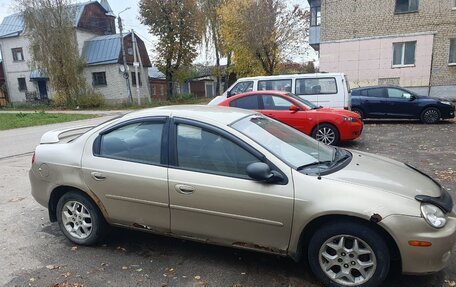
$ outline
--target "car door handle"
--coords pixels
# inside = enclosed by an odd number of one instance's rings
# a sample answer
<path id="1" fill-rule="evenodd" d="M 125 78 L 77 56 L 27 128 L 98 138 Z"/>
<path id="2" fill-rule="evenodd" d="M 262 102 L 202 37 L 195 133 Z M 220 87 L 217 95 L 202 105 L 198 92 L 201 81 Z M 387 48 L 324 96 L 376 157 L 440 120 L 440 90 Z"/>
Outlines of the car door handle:
<path id="1" fill-rule="evenodd" d="M 185 195 L 192 194 L 195 190 L 195 188 L 191 186 L 182 184 L 177 184 L 176 186 L 175 184 L 175 189 L 178 193 L 185 194 Z"/>
<path id="2" fill-rule="evenodd" d="M 91 174 L 93 178 L 97 181 L 102 181 L 106 179 L 106 178 L 102 173 L 98 172 L 92 172 Z"/>

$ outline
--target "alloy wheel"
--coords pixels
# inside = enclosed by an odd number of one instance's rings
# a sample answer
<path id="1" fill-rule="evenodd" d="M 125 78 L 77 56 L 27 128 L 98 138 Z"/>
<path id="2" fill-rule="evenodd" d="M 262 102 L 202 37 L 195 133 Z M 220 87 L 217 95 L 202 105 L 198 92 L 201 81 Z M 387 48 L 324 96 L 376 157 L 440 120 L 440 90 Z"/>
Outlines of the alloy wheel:
<path id="1" fill-rule="evenodd" d="M 432 108 L 433 109 L 428 109 L 424 112 L 423 116 L 424 122 L 429 123 L 433 123 L 437 122 L 440 118 L 439 112 L 436 109 Z"/>
<path id="2" fill-rule="evenodd" d="M 319 253 L 319 261 L 322 271 L 335 282 L 344 286 L 357 286 L 368 282 L 374 274 L 377 266 L 376 257 L 371 247 L 364 241 L 357 237 L 346 235 L 337 235 L 327 240 L 321 247 Z"/>
<path id="3" fill-rule="evenodd" d="M 68 201 L 63 205 L 61 217 L 63 225 L 70 235 L 75 238 L 80 239 L 85 239 L 91 235 L 92 229 L 92 218 L 90 213 L 86 206 L 80 202 L 76 201 Z"/>
<path id="4" fill-rule="evenodd" d="M 328 145 L 332 144 L 334 141 L 336 137 L 334 130 L 329 127 L 323 127 L 319 129 L 316 134 L 316 140 L 320 141 Z"/>

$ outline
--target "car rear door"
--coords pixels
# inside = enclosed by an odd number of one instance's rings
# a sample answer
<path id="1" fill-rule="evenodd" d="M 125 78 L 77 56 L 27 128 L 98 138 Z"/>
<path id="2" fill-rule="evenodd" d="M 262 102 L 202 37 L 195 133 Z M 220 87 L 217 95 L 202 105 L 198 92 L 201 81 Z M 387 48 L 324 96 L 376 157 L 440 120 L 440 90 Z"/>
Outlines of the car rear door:
<path id="1" fill-rule="evenodd" d="M 384 117 L 388 114 L 390 106 L 389 107 L 388 102 L 387 93 L 385 88 L 371 88 L 367 90 L 367 97 L 362 97 L 361 101 L 361 105 L 365 110 L 369 118 L 370 117 Z"/>
<path id="2" fill-rule="evenodd" d="M 241 247 L 283 252 L 287 250 L 290 236 L 293 205 L 293 187 L 290 180 L 279 184 L 268 184 L 255 181 L 246 176 L 246 166 L 251 163 L 261 161 L 263 156 L 241 141 L 227 132 L 206 124 L 177 118 L 173 125 L 174 129 L 171 133 L 170 143 L 175 143 L 170 158 L 169 181 L 171 220 L 171 232 L 196 239 Z M 290 176 L 289 169 L 283 170 L 285 178 Z"/>
<path id="3" fill-rule="evenodd" d="M 170 223 L 169 216 L 168 184 L 167 179 L 167 166 L 168 126 L 166 117 L 153 117 L 128 121 L 94 134 L 87 142 L 82 159 L 82 172 L 86 184 L 97 196 L 101 201 L 107 212 L 109 222 L 128 226 L 139 227 L 165 232 L 169 232 Z"/>

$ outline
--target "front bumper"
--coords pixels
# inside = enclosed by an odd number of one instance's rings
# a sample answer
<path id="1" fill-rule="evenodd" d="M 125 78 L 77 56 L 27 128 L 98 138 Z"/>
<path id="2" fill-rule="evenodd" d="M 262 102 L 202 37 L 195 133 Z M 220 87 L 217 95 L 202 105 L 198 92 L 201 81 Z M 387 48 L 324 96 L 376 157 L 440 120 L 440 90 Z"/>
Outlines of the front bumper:
<path id="1" fill-rule="evenodd" d="M 456 240 L 456 218 L 452 217 L 448 217 L 447 225 L 441 229 L 435 229 L 428 225 L 423 218 L 419 217 L 406 216 L 402 215 L 393 215 L 387 217 L 381 221 L 381 225 L 388 230 L 395 240 L 401 254 L 402 272 L 408 274 L 424 274 L 438 272 L 446 267 L 451 256 L 451 252 Z M 428 247 L 414 247 L 409 245 L 410 240 L 428 241 L 433 244 Z"/>
<path id="2" fill-rule="evenodd" d="M 340 140 L 342 141 L 346 141 L 353 140 L 361 136 L 363 129 L 363 124 L 361 121 L 357 122 L 344 122 L 341 126 L 339 131 L 340 133 Z"/>
<path id="3" fill-rule="evenodd" d="M 442 119 L 447 119 L 454 118 L 455 116 L 455 106 L 453 105 L 450 106 L 446 105 L 445 107 L 440 109 L 441 111 L 441 115 Z"/>

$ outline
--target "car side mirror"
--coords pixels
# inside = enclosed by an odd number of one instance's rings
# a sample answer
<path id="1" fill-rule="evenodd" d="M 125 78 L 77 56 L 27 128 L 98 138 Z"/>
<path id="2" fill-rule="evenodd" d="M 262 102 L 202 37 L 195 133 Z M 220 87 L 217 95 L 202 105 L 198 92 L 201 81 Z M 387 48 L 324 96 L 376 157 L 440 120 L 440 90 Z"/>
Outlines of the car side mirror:
<path id="1" fill-rule="evenodd" d="M 299 108 L 298 107 L 294 105 L 290 105 L 289 110 L 293 113 L 295 113 L 299 111 Z"/>
<path id="2" fill-rule="evenodd" d="M 279 182 L 283 180 L 283 176 L 278 172 L 270 169 L 269 165 L 265 163 L 261 162 L 256 162 L 248 165 L 246 169 L 247 175 L 253 179 L 258 181 L 262 181 L 268 183 L 274 183 Z"/>
<path id="3" fill-rule="evenodd" d="M 235 95 L 232 91 L 228 91 L 227 93 L 227 97 L 231 97 Z"/>
<path id="4" fill-rule="evenodd" d="M 403 96 L 404 98 L 409 100 L 412 101 L 415 99 L 415 96 L 412 95 L 408 93 L 404 93 Z"/>

